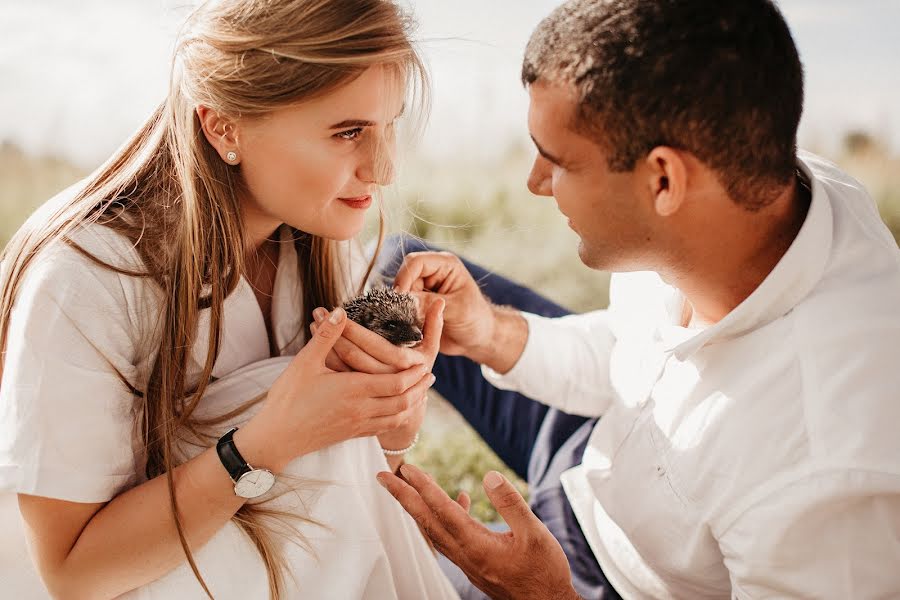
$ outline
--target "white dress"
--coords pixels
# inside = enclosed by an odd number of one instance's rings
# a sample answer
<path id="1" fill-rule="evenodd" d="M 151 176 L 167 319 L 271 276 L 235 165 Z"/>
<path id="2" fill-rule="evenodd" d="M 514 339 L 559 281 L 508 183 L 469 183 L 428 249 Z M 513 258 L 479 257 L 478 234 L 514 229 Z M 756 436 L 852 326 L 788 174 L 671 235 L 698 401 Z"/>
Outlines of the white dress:
<path id="1" fill-rule="evenodd" d="M 5 538 L 0 547 L 0 596 L 25 600 L 49 598 L 28 556 L 15 496 L 16 492 L 80 502 L 104 502 L 145 481 L 143 452 L 134 431 L 137 403 L 116 374 L 116 369 L 133 383 L 152 364 L 161 293 L 147 280 L 120 275 L 96 264 L 68 246 L 60 244 L 42 251 L 29 270 L 13 310 L 0 396 L 0 526 Z M 458 598 L 412 519 L 375 480 L 375 474 L 388 468 L 375 437 L 353 439 L 293 460 L 283 473 L 301 478 L 296 490 L 269 501 L 267 506 L 291 510 L 317 523 L 290 522 L 303 536 L 309 548 L 277 537 L 288 563 L 286 599 L 447 599 Z M 222 345 L 212 373 L 216 378 L 198 407 L 199 415 L 221 414 L 266 390 L 305 342 L 297 255 L 284 227 L 272 305 L 273 332 L 279 347 L 286 347 L 281 357 L 271 358 L 262 314 L 246 279 L 226 300 Z M 230 521 L 206 544 L 194 552 L 198 568 L 217 600 L 267 599 L 269 587 L 265 568 L 251 541 Z M 76 234 L 77 242 L 95 255 L 117 266 L 140 268 L 139 258 L 127 240 L 103 226 L 92 226 Z M 206 598 L 186 561 L 163 577 L 122 596 L 137 599 Z M 188 370 L 188 381 L 196 380 L 205 359 L 209 310 L 202 311 L 200 327 Z M 235 422 L 222 425 L 222 431 L 251 417 L 253 408 Z M 277 486 L 285 486 L 289 477 L 281 476 Z M 358 281 L 360 273 L 345 275 Z"/>

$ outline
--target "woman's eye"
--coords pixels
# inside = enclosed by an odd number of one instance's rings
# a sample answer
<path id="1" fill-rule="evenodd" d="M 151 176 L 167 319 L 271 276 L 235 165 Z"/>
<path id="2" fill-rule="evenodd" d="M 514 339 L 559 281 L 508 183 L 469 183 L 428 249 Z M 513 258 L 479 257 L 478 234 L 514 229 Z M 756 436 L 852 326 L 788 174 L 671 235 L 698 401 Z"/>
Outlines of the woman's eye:
<path id="1" fill-rule="evenodd" d="M 350 141 L 357 139 L 361 134 L 363 130 L 361 127 L 356 128 L 338 133 L 336 136 L 342 139 Z"/>

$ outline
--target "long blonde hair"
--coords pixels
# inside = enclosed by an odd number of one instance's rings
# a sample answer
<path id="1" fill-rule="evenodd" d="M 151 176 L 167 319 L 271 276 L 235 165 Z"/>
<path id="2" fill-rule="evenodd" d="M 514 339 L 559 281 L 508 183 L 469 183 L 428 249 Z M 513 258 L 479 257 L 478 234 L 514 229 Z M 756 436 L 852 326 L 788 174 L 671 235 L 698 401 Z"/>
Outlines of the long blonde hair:
<path id="1" fill-rule="evenodd" d="M 38 252 L 57 240 L 68 243 L 94 261 L 127 276 L 147 278 L 161 288 L 163 300 L 155 361 L 143 381 L 131 382 L 120 374 L 124 386 L 139 399 L 141 417 L 138 427 L 147 456 L 146 477 L 167 474 L 171 513 L 189 564 L 206 593 L 212 596 L 196 565 L 181 525 L 171 472 L 182 459 L 173 447 L 176 440 L 201 422 L 191 416 L 210 381 L 222 334 L 223 304 L 244 273 L 245 239 L 236 191 L 241 184 L 239 167 L 225 164 L 203 135 L 196 107 L 202 104 L 231 119 L 262 117 L 275 109 L 333 90 L 375 64 L 397 68 L 421 108 L 427 100 L 427 74 L 410 38 L 411 20 L 391 0 L 222 0 L 203 4 L 191 14 L 176 44 L 168 96 L 130 140 L 90 177 L 82 189 L 45 219 L 21 228 L 2 252 L 3 278 L 0 296 L 0 347 L 5 355 L 11 310 L 25 271 Z M 341 284 L 336 243 L 295 229 L 304 307 L 336 307 L 348 292 Z M 68 237 L 79 227 L 99 221 L 130 239 L 143 261 L 143 271 L 128 270 L 106 263 L 78 246 Z M 232 517 L 256 545 L 267 566 L 272 599 L 280 598 L 283 587 L 283 561 L 264 524 L 265 507 L 247 503 Z M 197 333 L 200 310 L 210 309 L 209 343 L 206 362 L 195 389 L 188 390 L 187 365 Z M 309 327 L 309 313 L 302 320 L 303 332 Z"/>

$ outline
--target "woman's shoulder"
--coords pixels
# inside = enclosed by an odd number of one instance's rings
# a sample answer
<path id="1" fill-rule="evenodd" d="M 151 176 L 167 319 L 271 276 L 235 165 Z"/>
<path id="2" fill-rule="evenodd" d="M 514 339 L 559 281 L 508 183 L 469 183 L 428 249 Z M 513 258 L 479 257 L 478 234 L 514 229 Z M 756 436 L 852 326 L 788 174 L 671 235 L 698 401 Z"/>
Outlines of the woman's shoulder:
<path id="1" fill-rule="evenodd" d="M 83 271 L 79 269 L 72 273 L 64 272 L 65 267 L 77 265 L 92 269 L 94 264 L 100 269 L 103 263 L 128 271 L 141 271 L 144 265 L 134 244 L 127 236 L 102 221 L 87 221 L 76 226 L 64 235 L 55 237 L 43 246 L 29 263 L 60 271 L 54 274 L 68 280 L 67 274 L 75 278 Z M 33 232 L 39 231 L 80 192 L 86 182 L 79 181 L 58 193 L 36 209 L 22 225 L 22 230 Z"/>
<path id="2" fill-rule="evenodd" d="M 105 321 L 118 319 L 137 333 L 154 324 L 161 302 L 161 292 L 151 277 L 143 276 L 145 266 L 134 242 L 126 235 L 107 224 L 100 222 L 86 222 L 76 226 L 64 235 L 58 235 L 43 245 L 27 263 L 18 285 L 16 300 L 20 314 L 26 304 L 39 304 L 46 310 L 57 309 L 77 321 L 98 319 Z M 58 195 L 40 208 L 25 225 L 33 230 L 38 228 L 60 204 Z M 4 272 L 9 268 L 8 262 L 14 257 L 8 256 L 4 262 Z"/>

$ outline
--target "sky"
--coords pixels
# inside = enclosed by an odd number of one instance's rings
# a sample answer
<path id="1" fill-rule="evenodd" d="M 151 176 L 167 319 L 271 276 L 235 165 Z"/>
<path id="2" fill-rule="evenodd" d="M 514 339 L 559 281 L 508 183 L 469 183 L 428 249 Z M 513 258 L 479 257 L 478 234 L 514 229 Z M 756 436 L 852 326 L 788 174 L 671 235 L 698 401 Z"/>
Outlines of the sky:
<path id="1" fill-rule="evenodd" d="M 99 164 L 137 128 L 165 95 L 171 50 L 177 30 L 190 8 L 191 0 L 0 0 L 0 139 L 15 142 L 31 153 L 60 155 L 88 168 Z M 433 108 L 427 129 L 416 150 L 427 157 L 451 160 L 455 157 L 489 159 L 503 153 L 510 145 L 527 141 L 527 95 L 518 80 L 523 48 L 534 26 L 560 2 L 556 0 L 403 0 L 419 21 L 418 36 L 433 80 Z M 780 5 L 793 32 L 806 70 L 806 105 L 800 132 L 801 146 L 834 150 L 847 130 L 861 128 L 879 135 L 896 151 L 900 149 L 900 42 L 893 26 L 900 21 L 900 0 L 781 0 Z"/>

